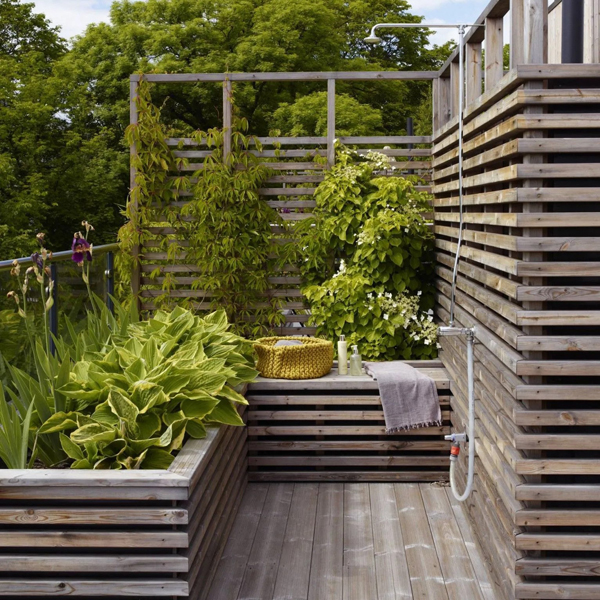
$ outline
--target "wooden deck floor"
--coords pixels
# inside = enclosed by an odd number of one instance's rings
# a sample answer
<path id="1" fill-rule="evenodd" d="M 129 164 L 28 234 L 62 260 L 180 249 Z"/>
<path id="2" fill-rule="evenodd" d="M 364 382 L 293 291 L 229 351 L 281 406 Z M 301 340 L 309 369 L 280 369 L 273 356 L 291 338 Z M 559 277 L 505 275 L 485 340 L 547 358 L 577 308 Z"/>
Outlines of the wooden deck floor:
<path id="1" fill-rule="evenodd" d="M 431 484 L 387 483 L 250 483 L 247 489 L 208 596 L 208 600 L 398 600 L 494 600 L 498 598 L 477 545 L 474 541 L 462 509 L 454 500 L 449 489 Z"/>

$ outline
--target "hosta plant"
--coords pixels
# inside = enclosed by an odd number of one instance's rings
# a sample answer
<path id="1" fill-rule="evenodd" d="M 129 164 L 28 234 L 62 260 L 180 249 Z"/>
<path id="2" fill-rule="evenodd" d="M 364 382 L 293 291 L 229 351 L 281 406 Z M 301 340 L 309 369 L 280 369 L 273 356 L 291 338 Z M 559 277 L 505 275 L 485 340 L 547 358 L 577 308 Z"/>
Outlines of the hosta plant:
<path id="1" fill-rule="evenodd" d="M 86 352 L 73 367 L 69 382 L 59 390 L 67 399 L 66 409 L 53 415 L 41 427 L 40 434 L 59 433 L 63 450 L 73 461 L 72 468 L 99 469 L 167 469 L 186 437 L 201 438 L 206 434 L 205 425 L 212 423 L 244 425 L 235 405 L 247 403 L 244 398 L 235 388 L 254 379 L 258 373 L 253 369 L 252 344 L 227 330 L 229 326 L 224 312 L 220 311 L 201 318 L 182 308 L 176 308 L 172 313 L 158 312 L 152 319 L 129 325 L 129 340 L 117 335 L 102 352 Z"/>

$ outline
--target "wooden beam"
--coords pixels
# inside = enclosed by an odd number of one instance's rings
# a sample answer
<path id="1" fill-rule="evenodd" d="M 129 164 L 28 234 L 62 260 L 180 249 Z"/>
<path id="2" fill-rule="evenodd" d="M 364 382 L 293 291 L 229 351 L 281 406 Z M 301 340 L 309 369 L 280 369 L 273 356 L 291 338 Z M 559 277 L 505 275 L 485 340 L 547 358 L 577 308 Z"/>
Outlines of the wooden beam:
<path id="1" fill-rule="evenodd" d="M 487 18 L 485 22 L 485 91 L 489 90 L 499 83 L 504 74 L 504 49 L 503 26 L 503 18 Z"/>
<path id="2" fill-rule="evenodd" d="M 231 80 L 227 79 L 223 82 L 223 153 L 224 159 L 226 162 L 231 153 L 232 135 L 232 112 L 233 108 L 232 85 Z"/>
<path id="3" fill-rule="evenodd" d="M 482 95 L 482 46 L 479 41 L 478 43 L 468 43 L 466 46 L 466 105 L 469 105 Z"/>
<path id="4" fill-rule="evenodd" d="M 547 62 L 547 30 L 548 8 L 546 0 L 511 0 L 511 34 L 510 49 L 511 57 L 510 64 L 511 70 L 518 65 L 530 64 L 539 65 Z"/>
<path id="5" fill-rule="evenodd" d="M 341 80 L 366 81 L 377 80 L 432 80 L 438 78 L 438 71 L 366 71 L 328 72 L 324 71 L 310 72 L 269 72 L 247 73 L 198 73 L 168 74 L 145 74 L 144 77 L 148 82 L 165 83 L 221 82 L 227 80 L 234 82 L 263 81 L 326 81 L 330 79 Z M 139 82 L 139 75 L 131 75 L 131 81 Z"/>
<path id="6" fill-rule="evenodd" d="M 335 165 L 335 143 L 336 121 L 336 84 L 335 79 L 328 79 L 327 84 L 327 161 L 329 169 Z"/>
<path id="7" fill-rule="evenodd" d="M 138 153 L 133 143 L 130 148 L 130 200 L 131 204 L 130 209 L 130 218 L 134 225 L 135 230 L 137 230 L 138 206 L 137 197 L 137 193 L 133 193 L 136 183 L 136 168 L 132 165 Z M 133 298 L 139 309 L 140 303 L 139 292 L 140 294 L 140 248 L 139 244 L 135 244 L 131 250 L 133 262 L 131 281 L 131 286 Z M 137 102 L 138 98 L 139 80 L 130 80 L 130 125 L 138 125 L 138 109 Z"/>
<path id="8" fill-rule="evenodd" d="M 459 62 L 453 62 L 450 66 L 450 117 L 453 118 L 458 116 L 459 108 L 460 74 Z"/>

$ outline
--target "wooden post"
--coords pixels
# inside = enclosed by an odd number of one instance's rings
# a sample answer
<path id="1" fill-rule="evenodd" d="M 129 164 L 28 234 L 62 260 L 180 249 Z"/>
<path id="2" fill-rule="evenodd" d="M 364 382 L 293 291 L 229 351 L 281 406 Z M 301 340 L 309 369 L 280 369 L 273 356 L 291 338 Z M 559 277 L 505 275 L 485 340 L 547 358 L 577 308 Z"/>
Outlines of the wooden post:
<path id="1" fill-rule="evenodd" d="M 328 79 L 327 94 L 327 157 L 328 167 L 331 168 L 335 163 L 335 144 L 336 122 L 335 98 L 336 88 L 336 84 L 335 79 Z"/>
<path id="2" fill-rule="evenodd" d="M 586 14 L 586 20 L 589 20 L 591 27 L 591 32 L 589 44 L 590 51 L 589 62 L 595 64 L 600 63 L 600 0 L 589 0 L 587 5 L 590 7 L 590 11 L 589 18 Z"/>
<path id="3" fill-rule="evenodd" d="M 466 43 L 466 107 L 473 102 L 482 94 L 482 47 L 481 43 Z"/>
<path id="4" fill-rule="evenodd" d="M 432 81 L 432 128 L 434 135 L 436 131 L 440 129 L 442 120 L 441 111 L 440 95 L 441 91 L 441 77 Z"/>
<path id="5" fill-rule="evenodd" d="M 140 309 L 140 285 L 141 279 L 140 256 L 140 248 L 139 244 L 135 244 L 132 249 L 133 267 L 132 271 L 131 284 L 132 293 L 134 300 Z M 137 201 L 133 192 L 136 185 L 136 169 L 133 164 L 137 152 L 134 144 L 130 146 L 130 193 L 132 194 L 130 198 L 131 206 L 131 219 L 136 230 L 135 235 L 137 235 L 138 225 L 138 210 Z M 137 104 L 139 81 L 139 76 L 135 75 L 130 78 L 130 125 L 138 125 L 138 108 Z"/>
<path id="6" fill-rule="evenodd" d="M 453 118 L 457 116 L 459 111 L 459 94 L 461 82 L 460 81 L 460 75 L 459 62 L 452 62 L 450 66 L 450 114 L 450 118 Z"/>
<path id="7" fill-rule="evenodd" d="M 440 117 L 440 126 L 444 126 L 449 121 L 451 112 L 451 82 L 450 77 L 443 77 L 439 79 L 439 99 L 438 106 Z"/>
<path id="8" fill-rule="evenodd" d="M 504 66 L 503 68 L 504 56 L 503 23 L 503 18 L 487 18 L 485 24 L 485 41 L 486 45 L 485 54 L 485 89 L 488 90 L 495 86 L 503 77 L 504 73 Z"/>
<path id="9" fill-rule="evenodd" d="M 228 77 L 223 83 L 223 157 L 226 162 L 231 153 L 232 143 L 232 85 L 231 81 Z"/>
<path id="10" fill-rule="evenodd" d="M 543 64 L 547 62 L 547 35 L 548 9 L 546 0 L 511 0 L 511 40 L 510 44 L 511 56 L 510 65 L 511 69 L 520 64 Z"/>

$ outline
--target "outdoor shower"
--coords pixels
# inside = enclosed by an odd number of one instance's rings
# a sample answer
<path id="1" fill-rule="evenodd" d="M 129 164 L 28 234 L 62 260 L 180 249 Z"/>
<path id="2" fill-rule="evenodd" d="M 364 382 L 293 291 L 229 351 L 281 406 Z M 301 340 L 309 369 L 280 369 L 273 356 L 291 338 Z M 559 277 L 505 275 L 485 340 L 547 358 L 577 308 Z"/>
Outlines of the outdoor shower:
<path id="1" fill-rule="evenodd" d="M 429 25 L 425 23 L 381 23 L 373 26 L 369 35 L 364 41 L 370 43 L 377 44 L 383 41 L 376 34 L 377 29 L 382 28 L 457 28 L 459 36 L 459 92 L 458 115 L 458 145 L 459 233 L 452 277 L 450 316 L 448 326 L 439 327 L 438 333 L 439 337 L 460 336 L 465 336 L 467 347 L 468 416 L 468 433 L 455 433 L 444 437 L 452 443 L 452 447 L 450 461 L 450 480 L 452 491 L 456 499 L 461 502 L 467 499 L 472 491 L 474 474 L 475 450 L 474 426 L 475 422 L 474 391 L 474 356 L 475 328 L 461 328 L 455 326 L 455 299 L 457 275 L 463 238 L 463 230 L 464 224 L 463 211 L 463 129 L 465 85 L 464 60 L 464 35 L 467 27 L 481 27 L 481 24 L 433 24 Z M 460 449 L 460 443 L 469 441 L 468 471 L 466 488 L 462 494 L 458 492 L 455 474 L 455 468 Z"/>

